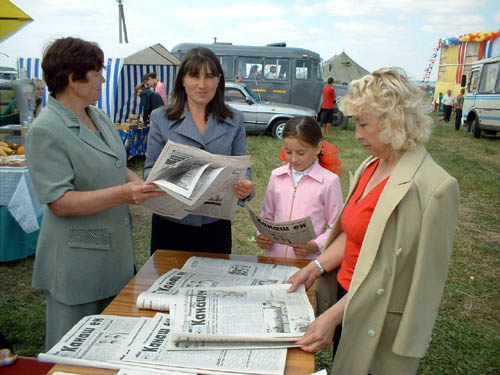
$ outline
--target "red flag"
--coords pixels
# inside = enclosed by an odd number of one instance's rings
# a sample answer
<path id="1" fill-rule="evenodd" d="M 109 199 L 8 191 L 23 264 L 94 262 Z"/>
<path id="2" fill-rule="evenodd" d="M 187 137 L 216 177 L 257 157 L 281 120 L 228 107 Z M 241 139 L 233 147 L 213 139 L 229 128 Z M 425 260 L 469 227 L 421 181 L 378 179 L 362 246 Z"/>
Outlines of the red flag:
<path id="1" fill-rule="evenodd" d="M 461 83 L 462 76 L 465 59 L 466 53 L 466 48 L 467 44 L 465 41 L 464 43 L 460 43 L 459 47 L 458 56 L 458 66 L 456 74 L 456 83 Z"/>
<path id="2" fill-rule="evenodd" d="M 485 50 L 486 42 L 485 43 L 484 41 L 479 43 L 478 58 L 478 60 L 482 60 L 484 58 L 484 54 Z"/>

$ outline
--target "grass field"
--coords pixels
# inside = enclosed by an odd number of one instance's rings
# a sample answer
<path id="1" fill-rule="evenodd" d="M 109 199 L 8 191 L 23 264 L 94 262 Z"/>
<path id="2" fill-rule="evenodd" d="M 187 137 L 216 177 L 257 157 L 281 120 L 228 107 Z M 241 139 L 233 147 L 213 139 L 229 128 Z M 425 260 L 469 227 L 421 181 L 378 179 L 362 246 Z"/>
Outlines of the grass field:
<path id="1" fill-rule="evenodd" d="M 486 137 L 474 139 L 462 129 L 455 133 L 452 123 L 446 124 L 436 119 L 433 135 L 427 147 L 434 159 L 459 181 L 461 192 L 461 207 L 452 259 L 440 313 L 427 356 L 420 363 L 419 374 L 498 374 L 500 370 L 500 295 L 498 291 L 499 273 L 500 223 L 500 137 Z M 0 264 L 0 330 L 12 344 L 17 353 L 27 356 L 34 356 L 43 350 L 45 301 L 43 293 L 30 289 L 33 261 L 32 257 L 23 260 Z M 249 136 L 247 149 L 252 157 L 252 171 L 257 194 L 250 205 L 258 212 L 262 201 L 270 171 L 282 163 L 278 159 L 281 142 L 266 136 Z M 327 139 L 339 148 L 344 170 L 353 171 L 368 154 L 354 139 L 353 124 L 349 124 L 348 130 L 343 131 L 335 129 Z M 244 210 L 240 209 L 233 223 L 233 253 L 244 254 L 264 254 L 255 244 L 255 230 Z M 147 260 L 149 249 L 150 213 L 140 207 L 132 207 L 134 239 L 140 267 Z M 325 350 L 317 356 L 317 369 L 329 367 L 329 350 Z M 131 162 L 129 166 L 138 171 L 142 168 L 143 160 L 139 159 Z M 348 176 L 345 172 L 341 179 L 344 195 L 348 185 Z"/>

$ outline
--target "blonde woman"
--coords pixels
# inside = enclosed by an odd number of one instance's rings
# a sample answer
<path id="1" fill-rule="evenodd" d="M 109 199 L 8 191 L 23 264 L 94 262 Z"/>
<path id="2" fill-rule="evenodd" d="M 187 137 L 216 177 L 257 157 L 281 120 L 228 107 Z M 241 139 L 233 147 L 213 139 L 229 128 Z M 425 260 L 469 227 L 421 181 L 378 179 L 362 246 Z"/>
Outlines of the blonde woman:
<path id="1" fill-rule="evenodd" d="M 382 68 L 352 83 L 341 105 L 344 112 L 352 114 L 356 122 L 356 137 L 372 155 L 359 166 L 352 182 L 345 205 L 330 234 L 323 253 L 313 262 L 290 278 L 292 292 L 302 283 L 308 288 L 324 272 L 334 273 L 339 268 L 336 285 L 326 283 L 323 277 L 318 290 L 319 295 L 338 288 L 337 301 L 318 317 L 298 343 L 306 351 L 316 351 L 330 344 L 335 333 L 332 374 L 410 374 L 416 372 L 419 359 L 425 355 L 439 307 L 448 269 L 458 213 L 459 191 L 457 181 L 435 163 L 422 144 L 429 138 L 432 121 L 425 112 L 421 90 L 410 83 L 404 71 L 398 68 Z"/>

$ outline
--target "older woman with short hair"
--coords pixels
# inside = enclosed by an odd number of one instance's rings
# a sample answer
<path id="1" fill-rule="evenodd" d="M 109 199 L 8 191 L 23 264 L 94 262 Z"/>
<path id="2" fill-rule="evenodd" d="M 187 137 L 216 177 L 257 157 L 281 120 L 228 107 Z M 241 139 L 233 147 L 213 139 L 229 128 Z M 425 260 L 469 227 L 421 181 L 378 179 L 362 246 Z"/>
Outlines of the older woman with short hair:
<path id="1" fill-rule="evenodd" d="M 135 261 L 128 204 L 139 204 L 150 198 L 164 195 L 155 191 L 156 185 L 146 184 L 134 173 L 128 169 L 125 150 L 114 125 L 106 114 L 94 106 L 99 98 L 104 79 L 101 73 L 105 56 L 97 44 L 74 38 L 63 38 L 55 41 L 45 51 L 42 64 L 45 79 L 50 94 L 47 105 L 35 121 L 29 132 L 26 148 L 27 161 L 31 176 L 40 201 L 47 204 L 37 246 L 32 286 L 46 291 L 46 350 L 50 349 L 66 332 L 84 316 L 99 313 L 134 275 Z"/>
<path id="2" fill-rule="evenodd" d="M 458 213 L 459 193 L 457 181 L 435 163 L 422 144 L 429 138 L 432 121 L 425 111 L 422 91 L 410 83 L 404 71 L 398 68 L 382 68 L 352 83 L 341 105 L 344 112 L 352 114 L 356 122 L 356 137 L 371 154 L 361 165 L 354 176 L 344 208 L 330 234 L 324 251 L 317 259 L 291 277 L 291 292 L 301 283 L 308 287 L 325 272 L 336 273 L 337 286 L 327 283 L 328 278 L 321 278 L 318 292 L 320 296 L 338 287 L 337 301 L 319 316 L 298 343 L 305 351 L 316 351 L 330 344 L 335 332 L 332 370 L 333 374 L 408 374 L 416 372 L 419 359 L 425 355 L 437 315 L 449 265 Z"/>

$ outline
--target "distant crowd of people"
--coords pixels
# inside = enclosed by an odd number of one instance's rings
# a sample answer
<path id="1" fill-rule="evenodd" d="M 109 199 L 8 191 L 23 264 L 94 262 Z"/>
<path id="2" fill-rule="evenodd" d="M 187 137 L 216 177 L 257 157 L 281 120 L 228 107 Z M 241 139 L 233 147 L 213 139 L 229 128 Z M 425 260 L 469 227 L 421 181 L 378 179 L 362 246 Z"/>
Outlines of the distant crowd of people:
<path id="1" fill-rule="evenodd" d="M 338 165 L 327 151 L 334 146 L 325 141 L 320 124 L 311 117 L 292 118 L 284 126 L 281 157 L 285 163 L 271 172 L 262 205 L 261 216 L 274 221 L 293 220 L 310 216 L 317 237 L 304 244 L 281 245 L 259 233 L 256 244 L 269 256 L 312 260 L 288 280 L 291 293 L 301 285 L 309 289 L 316 280 L 318 299 L 318 316 L 298 343 L 302 350 L 315 352 L 333 343 L 332 371 L 336 374 L 414 374 L 429 345 L 447 275 L 457 220 L 460 197 L 457 181 L 435 162 L 423 146 L 430 136 L 432 120 L 426 113 L 422 91 L 412 84 L 402 68 L 383 68 L 352 82 L 339 108 L 352 114 L 356 124 L 355 138 L 371 154 L 357 169 L 344 200 L 342 193 Z M 201 47 L 188 51 L 182 59 L 171 96 L 167 99 L 164 83 L 159 82 L 155 73 L 147 74 L 136 90 L 143 105 L 143 118 L 150 126 L 142 178 L 127 168 L 126 153 L 114 125 L 106 113 L 94 106 L 100 95 L 103 82 L 104 55 L 98 44 L 75 38 L 61 38 L 52 43 L 44 53 L 42 67 L 49 94 L 47 107 L 41 111 L 30 131 L 26 149 L 28 167 L 41 203 L 47 203 L 37 247 L 32 286 L 46 292 L 46 348 L 50 349 L 83 316 L 100 313 L 136 273 L 129 207 L 165 195 L 155 185 L 144 182 L 168 140 L 228 156 L 247 155 L 247 146 L 243 114 L 229 107 L 224 101 L 225 79 L 220 60 L 211 50 Z M 169 249 L 230 254 L 232 249 L 231 221 L 191 214 L 181 220 L 152 214 L 151 254 L 158 249 Z M 323 132 L 329 134 L 336 100 L 332 78 L 323 92 Z M 241 182 L 232 187 L 241 205 L 255 196 L 250 168 Z"/>

